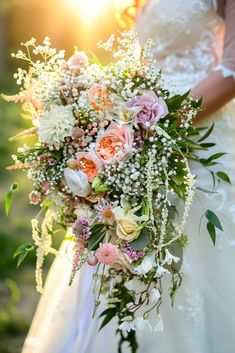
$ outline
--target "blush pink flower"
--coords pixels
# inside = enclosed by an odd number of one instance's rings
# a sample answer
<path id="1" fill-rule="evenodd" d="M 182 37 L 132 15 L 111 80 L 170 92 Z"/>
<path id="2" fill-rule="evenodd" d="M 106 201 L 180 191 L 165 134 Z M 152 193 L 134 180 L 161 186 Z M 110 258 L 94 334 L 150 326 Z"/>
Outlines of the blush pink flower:
<path id="1" fill-rule="evenodd" d="M 129 103 L 129 106 L 134 107 L 141 107 L 142 105 L 142 110 L 138 113 L 136 114 L 135 119 L 140 124 L 145 127 L 148 127 L 152 125 L 157 123 L 160 119 L 164 117 L 169 113 L 168 108 L 165 102 L 162 98 L 157 96 L 153 91 L 146 90 L 142 95 L 138 96 L 137 96 L 135 100 Z"/>
<path id="2" fill-rule="evenodd" d="M 75 74 L 76 73 L 80 71 L 81 69 L 82 68 L 88 65 L 89 61 L 85 53 L 83 52 L 77 52 L 72 56 L 71 56 L 67 62 L 69 68 L 71 72 Z"/>
<path id="3" fill-rule="evenodd" d="M 99 175 L 98 174 L 99 169 L 102 167 L 102 161 L 97 158 L 94 153 L 90 152 L 78 152 L 76 155 L 77 161 L 77 165 L 78 169 L 84 172 L 87 176 L 89 181 L 90 181 L 91 183 L 95 176 Z"/>
<path id="4" fill-rule="evenodd" d="M 118 161 L 124 159 L 130 152 L 132 148 L 133 142 L 133 133 L 131 129 L 128 125 L 119 125 L 113 122 L 104 133 L 101 137 L 99 137 L 96 143 L 96 152 L 99 157 L 104 163 L 108 163 L 116 160 Z"/>
<path id="5" fill-rule="evenodd" d="M 100 244 L 99 248 L 96 253 L 96 256 L 99 262 L 108 265 L 113 265 L 116 261 L 118 257 L 119 253 L 119 252 L 118 248 L 114 245 L 110 243 L 103 243 L 105 244 Z"/>

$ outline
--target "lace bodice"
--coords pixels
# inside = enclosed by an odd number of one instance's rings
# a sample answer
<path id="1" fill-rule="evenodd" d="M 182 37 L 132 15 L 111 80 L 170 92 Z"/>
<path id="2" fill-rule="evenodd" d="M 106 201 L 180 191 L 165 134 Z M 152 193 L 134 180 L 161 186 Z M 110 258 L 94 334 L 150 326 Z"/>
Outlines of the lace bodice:
<path id="1" fill-rule="evenodd" d="M 145 42 L 147 39 L 152 38 L 156 44 L 154 49 L 154 53 L 157 59 L 158 66 L 164 69 L 164 75 L 178 77 L 179 81 L 184 82 L 185 80 L 190 84 L 197 82 L 203 78 L 212 70 L 220 70 L 225 77 L 232 75 L 235 79 L 235 0 L 173 0 L 169 1 L 161 0 L 149 0 L 138 16 L 136 26 L 141 42 Z"/>

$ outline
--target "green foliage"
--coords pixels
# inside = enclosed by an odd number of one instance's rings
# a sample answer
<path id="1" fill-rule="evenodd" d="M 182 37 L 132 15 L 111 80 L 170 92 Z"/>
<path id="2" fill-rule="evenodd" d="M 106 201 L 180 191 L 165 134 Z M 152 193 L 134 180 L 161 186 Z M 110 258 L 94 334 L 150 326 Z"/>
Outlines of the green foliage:
<path id="1" fill-rule="evenodd" d="M 211 126 L 206 132 L 203 136 L 201 136 L 197 142 L 202 142 L 203 141 L 208 137 L 209 137 L 212 132 L 214 128 L 214 122 Z"/>
<path id="2" fill-rule="evenodd" d="M 13 193 L 17 190 L 18 186 L 17 183 L 13 183 L 8 192 L 5 200 L 5 211 L 7 216 L 8 216 L 12 201 Z"/>
<path id="3" fill-rule="evenodd" d="M 219 219 L 215 213 L 210 210 L 207 210 L 205 214 L 205 216 L 207 219 L 208 220 L 207 225 L 207 229 L 213 243 L 215 246 L 216 240 L 216 228 L 222 231 L 223 231 L 223 229 Z"/>
<path id="4" fill-rule="evenodd" d="M 231 184 L 230 178 L 229 177 L 226 173 L 222 171 L 218 171 L 216 174 L 219 179 L 230 184 Z"/>
<path id="5" fill-rule="evenodd" d="M 35 246 L 30 243 L 29 243 L 21 245 L 17 248 L 13 256 L 14 258 L 18 257 L 17 266 L 18 268 L 20 265 L 29 253 L 35 249 Z"/>
<path id="6" fill-rule="evenodd" d="M 130 243 L 131 247 L 136 251 L 138 251 L 142 250 L 149 244 L 151 239 L 150 232 L 148 228 L 144 228 L 140 233 L 139 237 Z"/>
<path id="7" fill-rule="evenodd" d="M 103 223 L 96 223 L 98 224 L 94 224 L 91 228 L 91 235 L 89 239 L 88 240 L 88 250 L 97 250 L 104 237 L 106 233 L 106 225 Z"/>

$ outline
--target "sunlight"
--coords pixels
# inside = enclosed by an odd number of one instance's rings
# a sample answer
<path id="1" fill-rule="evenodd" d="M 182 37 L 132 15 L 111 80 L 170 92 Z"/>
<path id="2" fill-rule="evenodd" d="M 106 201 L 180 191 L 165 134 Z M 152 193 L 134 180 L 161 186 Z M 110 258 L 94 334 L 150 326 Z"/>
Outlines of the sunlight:
<path id="1" fill-rule="evenodd" d="M 73 7 L 78 9 L 84 17 L 84 21 L 88 21 L 88 22 L 92 20 L 103 12 L 109 4 L 111 0 L 69 0 L 68 3 Z"/>

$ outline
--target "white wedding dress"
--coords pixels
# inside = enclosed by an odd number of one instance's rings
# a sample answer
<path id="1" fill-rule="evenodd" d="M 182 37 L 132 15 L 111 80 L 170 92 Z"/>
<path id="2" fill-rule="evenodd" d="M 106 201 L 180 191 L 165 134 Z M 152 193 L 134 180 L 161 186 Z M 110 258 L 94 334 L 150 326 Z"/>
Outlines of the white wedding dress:
<path id="1" fill-rule="evenodd" d="M 204 125 L 209 125 L 214 120 L 215 126 L 209 141 L 215 141 L 217 145 L 213 151 L 226 152 L 219 169 L 227 172 L 230 176 L 233 185 L 221 183 L 218 193 L 206 194 L 199 191 L 192 207 L 186 230 L 190 243 L 185 252 L 183 267 L 183 283 L 177 295 L 174 308 L 170 305 L 166 283 L 165 301 L 161 309 L 164 325 L 164 332 L 150 333 L 139 337 L 139 353 L 235 353 L 235 104 L 232 100 L 215 114 L 208 118 Z M 184 92 L 204 78 L 213 70 L 219 70 L 224 77 L 235 76 L 235 0 L 220 1 L 212 0 L 150 0 L 139 14 L 136 25 L 141 41 L 152 37 L 156 43 L 154 50 L 159 66 L 163 68 L 166 81 L 172 81 L 179 91 Z M 117 353 L 117 339 L 115 335 L 115 319 L 98 334 L 98 319 L 91 320 L 93 305 L 91 285 L 93 267 L 84 267 L 76 278 L 72 286 L 68 286 L 71 267 L 72 248 L 64 241 L 61 250 L 61 254 L 55 261 L 47 279 L 45 293 L 41 299 L 23 349 L 23 353 L 99 353 L 104 352 Z M 201 216 L 209 208 L 219 216 L 225 231 L 217 233 L 217 245 L 214 247 L 207 233 L 205 224 L 202 224 L 199 235 L 199 224 Z M 212 180 L 207 170 L 201 167 L 192 165 L 193 170 L 198 176 L 198 184 L 205 189 L 212 189 Z"/>

